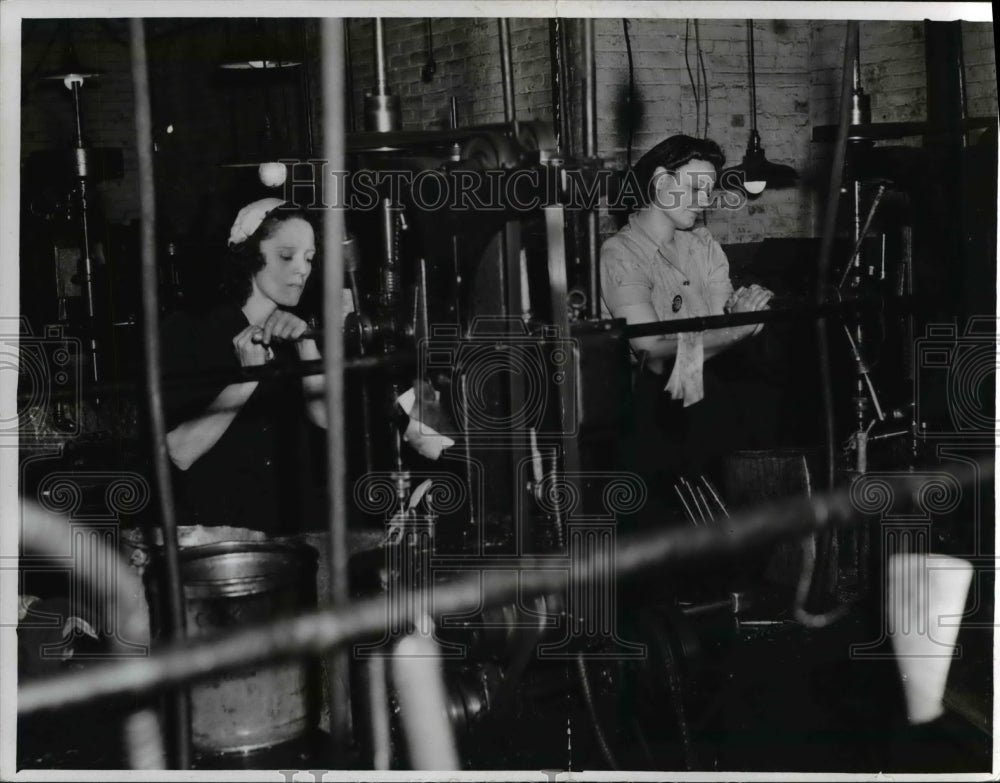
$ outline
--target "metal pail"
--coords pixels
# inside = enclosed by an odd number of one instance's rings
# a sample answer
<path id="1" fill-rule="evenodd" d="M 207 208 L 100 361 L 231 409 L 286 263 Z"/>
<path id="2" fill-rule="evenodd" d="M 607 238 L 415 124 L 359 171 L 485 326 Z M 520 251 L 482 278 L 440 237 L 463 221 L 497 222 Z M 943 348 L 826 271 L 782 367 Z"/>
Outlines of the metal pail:
<path id="1" fill-rule="evenodd" d="M 304 544 L 241 541 L 218 543 L 184 549 L 180 554 L 181 579 L 184 586 L 188 637 L 193 638 L 217 634 L 291 615 L 316 606 L 316 550 Z M 316 726 L 320 699 L 317 665 L 311 660 L 300 660 L 274 665 L 256 665 L 191 686 L 192 740 L 197 750 L 219 753 L 244 752 L 267 747 L 301 737 Z"/>

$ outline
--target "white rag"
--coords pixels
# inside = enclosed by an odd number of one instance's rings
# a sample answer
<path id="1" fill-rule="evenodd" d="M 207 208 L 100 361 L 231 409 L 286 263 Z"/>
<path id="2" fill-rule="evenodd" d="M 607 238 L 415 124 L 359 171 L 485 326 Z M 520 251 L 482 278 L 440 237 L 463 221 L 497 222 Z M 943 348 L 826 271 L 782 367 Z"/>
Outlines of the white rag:
<path id="1" fill-rule="evenodd" d="M 673 369 L 665 388 L 674 400 L 683 400 L 683 406 L 687 407 L 701 401 L 704 397 L 703 371 L 704 357 L 703 332 L 684 332 L 678 334 L 678 344 Z"/>

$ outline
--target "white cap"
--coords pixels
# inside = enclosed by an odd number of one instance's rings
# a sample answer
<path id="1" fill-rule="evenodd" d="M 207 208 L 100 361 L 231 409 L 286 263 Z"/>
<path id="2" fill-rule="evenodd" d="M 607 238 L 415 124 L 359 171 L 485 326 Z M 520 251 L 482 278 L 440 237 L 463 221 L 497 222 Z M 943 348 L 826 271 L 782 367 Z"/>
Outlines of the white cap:
<path id="1" fill-rule="evenodd" d="M 244 241 L 258 229 L 266 216 L 272 211 L 287 202 L 281 199 L 270 197 L 255 201 L 243 207 L 239 212 L 231 228 L 228 242 L 230 246 L 236 245 Z"/>

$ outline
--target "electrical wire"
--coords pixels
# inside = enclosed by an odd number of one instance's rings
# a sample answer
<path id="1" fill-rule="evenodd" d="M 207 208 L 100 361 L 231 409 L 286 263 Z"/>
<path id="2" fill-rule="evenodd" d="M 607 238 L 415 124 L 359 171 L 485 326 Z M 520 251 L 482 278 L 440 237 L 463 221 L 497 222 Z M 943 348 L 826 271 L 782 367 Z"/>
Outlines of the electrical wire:
<path id="1" fill-rule="evenodd" d="M 704 98 L 704 129 L 702 137 L 707 138 L 709 127 L 709 94 L 710 92 L 707 80 L 707 72 L 705 68 L 702 48 L 700 44 L 700 37 L 699 22 L 696 18 L 694 22 L 696 50 L 697 54 Z"/>
<path id="2" fill-rule="evenodd" d="M 747 35 L 748 57 L 750 66 L 749 71 L 749 86 L 751 117 L 751 128 L 756 130 L 757 126 L 757 110 L 756 87 L 755 60 L 755 48 L 754 41 L 753 24 L 752 20 L 747 20 Z"/>
<path id="3" fill-rule="evenodd" d="M 628 62 L 628 86 L 626 119 L 627 127 L 626 168 L 631 170 L 632 164 L 632 150 L 634 133 L 635 107 L 634 63 L 629 31 L 629 21 L 623 18 L 622 22 Z"/>
<path id="4" fill-rule="evenodd" d="M 685 64 L 692 90 L 694 95 L 696 112 L 696 123 L 695 134 L 697 137 L 700 126 L 700 98 L 699 91 L 690 67 L 689 54 L 690 20 L 688 19 L 685 24 L 685 39 L 684 50 Z"/>

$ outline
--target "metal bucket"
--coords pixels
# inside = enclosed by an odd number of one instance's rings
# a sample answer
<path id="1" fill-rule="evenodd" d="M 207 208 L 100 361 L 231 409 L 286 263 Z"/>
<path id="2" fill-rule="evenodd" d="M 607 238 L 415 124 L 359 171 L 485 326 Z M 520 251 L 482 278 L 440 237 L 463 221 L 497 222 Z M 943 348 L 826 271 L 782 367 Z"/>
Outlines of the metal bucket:
<path id="1" fill-rule="evenodd" d="M 184 588 L 188 636 L 192 638 L 215 634 L 292 615 L 316 605 L 316 551 L 305 544 L 242 541 L 217 543 L 185 549 L 180 552 L 181 577 Z M 217 753 L 245 752 L 274 745 L 304 736 L 317 725 L 320 698 L 317 667 L 314 661 L 301 660 L 275 665 L 256 666 L 195 684 L 191 689 L 192 739 L 196 750 Z M 161 579 L 153 579 L 154 591 L 159 592 Z M 154 608 L 163 605 L 159 599 L 152 601 Z"/>

